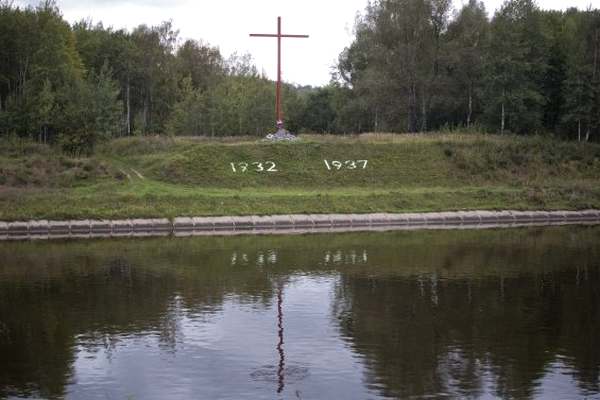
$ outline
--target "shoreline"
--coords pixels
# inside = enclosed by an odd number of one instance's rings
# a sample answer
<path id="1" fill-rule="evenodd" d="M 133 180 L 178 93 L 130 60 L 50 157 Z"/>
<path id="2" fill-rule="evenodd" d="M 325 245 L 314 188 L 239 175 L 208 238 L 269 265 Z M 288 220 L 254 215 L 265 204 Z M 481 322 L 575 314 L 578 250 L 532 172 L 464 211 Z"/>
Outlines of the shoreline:
<path id="1" fill-rule="evenodd" d="M 169 236 L 216 236 L 266 234 L 295 234 L 337 232 L 437 229 L 476 229 L 503 228 L 529 226 L 574 225 L 590 225 L 600 224 L 600 210 L 564 211 L 471 211 L 449 212 L 352 214 L 301 214 L 262 216 L 184 217 L 169 219 L 79 220 L 59 221 L 38 220 L 11 222 L 0 222 L 0 241 L 48 239 L 130 237 Z"/>

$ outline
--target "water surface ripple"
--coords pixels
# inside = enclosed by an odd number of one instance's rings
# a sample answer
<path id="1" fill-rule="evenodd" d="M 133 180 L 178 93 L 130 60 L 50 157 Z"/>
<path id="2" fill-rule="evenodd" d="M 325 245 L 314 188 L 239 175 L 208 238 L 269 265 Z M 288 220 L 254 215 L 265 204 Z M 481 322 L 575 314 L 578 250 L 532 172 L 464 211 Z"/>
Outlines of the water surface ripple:
<path id="1" fill-rule="evenodd" d="M 0 243 L 0 398 L 97 399 L 362 399 L 433 398 L 600 399 L 600 227 L 555 227 L 480 231 L 433 231 L 244 237 Z"/>

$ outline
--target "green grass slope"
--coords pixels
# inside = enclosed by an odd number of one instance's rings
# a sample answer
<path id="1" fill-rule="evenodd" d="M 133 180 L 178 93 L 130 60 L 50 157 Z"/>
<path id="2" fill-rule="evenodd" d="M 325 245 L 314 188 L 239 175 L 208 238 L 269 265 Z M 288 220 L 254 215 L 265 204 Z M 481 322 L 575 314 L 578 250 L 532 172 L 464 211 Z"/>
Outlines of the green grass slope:
<path id="1" fill-rule="evenodd" d="M 516 184 L 566 179 L 594 179 L 600 176 L 600 146 L 562 142 L 538 138 L 482 136 L 455 136 L 447 135 L 407 136 L 398 138 L 384 136 L 380 139 L 333 139 L 309 140 L 293 143 L 266 143 L 254 142 L 234 144 L 175 141 L 149 147 L 148 141 L 165 141 L 165 139 L 127 139 L 114 142 L 104 149 L 105 153 L 143 169 L 151 177 L 168 183 L 228 188 L 255 187 L 320 188 L 357 186 L 382 188 L 399 187 L 421 187 L 495 183 Z M 276 164 L 277 173 L 261 173 L 251 166 L 246 173 L 234 172 L 230 163 L 248 163 L 272 161 Z M 367 168 L 363 169 L 361 163 L 354 169 L 329 170 L 323 160 L 351 161 L 368 160 Z"/>
<path id="2" fill-rule="evenodd" d="M 533 137 L 528 138 L 475 135 L 382 135 L 370 134 L 350 137 L 306 136 L 294 143 L 268 143 L 252 138 L 241 141 L 229 139 L 217 141 L 155 137 L 119 139 L 106 144 L 91 159 L 75 160 L 53 155 L 48 149 L 26 153 L 0 148 L 0 169 L 5 177 L 0 187 L 0 220 L 35 218 L 104 218 L 342 212 L 393 212 L 476 209 L 571 209 L 600 207 L 600 145 L 569 143 Z M 25 168 L 33 157 L 40 166 L 46 162 L 57 167 L 44 174 L 44 180 L 29 178 L 34 172 L 17 181 L 11 171 Z M 335 168 L 334 161 L 342 162 L 342 169 Z M 369 160 L 365 169 L 359 160 Z"/>

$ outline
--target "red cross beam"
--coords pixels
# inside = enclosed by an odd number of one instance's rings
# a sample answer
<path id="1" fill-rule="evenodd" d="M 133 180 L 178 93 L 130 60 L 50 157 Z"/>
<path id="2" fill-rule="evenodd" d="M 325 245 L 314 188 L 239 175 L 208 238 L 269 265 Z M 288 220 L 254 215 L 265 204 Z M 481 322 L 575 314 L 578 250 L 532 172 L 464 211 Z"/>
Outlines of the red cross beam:
<path id="1" fill-rule="evenodd" d="M 277 65 L 278 70 L 277 73 L 276 98 L 276 112 L 277 124 L 283 124 L 283 119 L 281 107 L 281 38 L 308 38 L 310 35 L 300 35 L 282 34 L 281 23 L 281 17 L 277 17 L 277 34 L 250 34 L 251 37 L 276 37 L 278 42 Z"/>

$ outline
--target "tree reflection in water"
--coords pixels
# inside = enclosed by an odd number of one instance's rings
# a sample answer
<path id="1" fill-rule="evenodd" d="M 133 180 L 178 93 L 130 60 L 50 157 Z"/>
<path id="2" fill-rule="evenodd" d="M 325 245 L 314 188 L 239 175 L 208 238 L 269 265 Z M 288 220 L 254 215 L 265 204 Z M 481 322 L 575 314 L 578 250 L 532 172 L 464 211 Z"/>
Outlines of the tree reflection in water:
<path id="1" fill-rule="evenodd" d="M 381 397 L 425 396 L 534 398 L 547 389 L 553 372 L 579 387 L 576 392 L 566 392 L 567 397 L 600 395 L 600 228 L 565 228 L 446 232 L 399 232 L 334 235 L 128 240 L 0 244 L 0 396 L 64 397 L 74 375 L 76 353 L 82 346 L 90 352 L 105 345 L 115 353 L 121 338 L 149 334 L 158 336 L 160 351 L 176 353 L 184 317 L 209 319 L 224 313 L 225 302 L 247 305 L 272 319 L 276 311 L 276 332 L 267 324 L 261 334 L 269 330 L 270 359 L 274 350 L 278 360 L 251 373 L 254 380 L 268 381 L 271 394 L 282 395 L 308 378 L 318 383 L 318 359 L 310 364 L 312 374 L 290 349 L 297 343 L 287 341 L 302 329 L 289 314 L 289 284 L 300 275 L 318 286 L 320 277 L 336 277 L 332 304 L 318 305 L 332 310 L 330 321 L 366 372 L 362 383 Z M 241 332 L 234 339 L 250 347 L 256 339 L 253 332 Z M 325 361 L 335 366 L 335 358 Z"/>
<path id="2" fill-rule="evenodd" d="M 598 265 L 585 267 L 585 279 L 577 278 L 579 268 L 556 269 L 552 266 L 554 254 L 550 252 L 541 264 L 543 268 L 534 274 L 518 273 L 475 279 L 438 279 L 435 273 L 416 280 L 409 277 L 383 280 L 357 274 L 342 274 L 338 294 L 336 313 L 342 334 L 356 351 L 365 355 L 371 367 L 370 384 L 382 390 L 385 396 L 402 398 L 411 396 L 446 395 L 453 397 L 476 397 L 486 392 L 502 398 L 534 398 L 539 396 L 546 376 L 555 372 L 572 374 L 581 391 L 573 397 L 598 394 L 600 365 L 600 275 Z M 518 259 L 504 260 L 510 263 L 518 263 Z"/>

